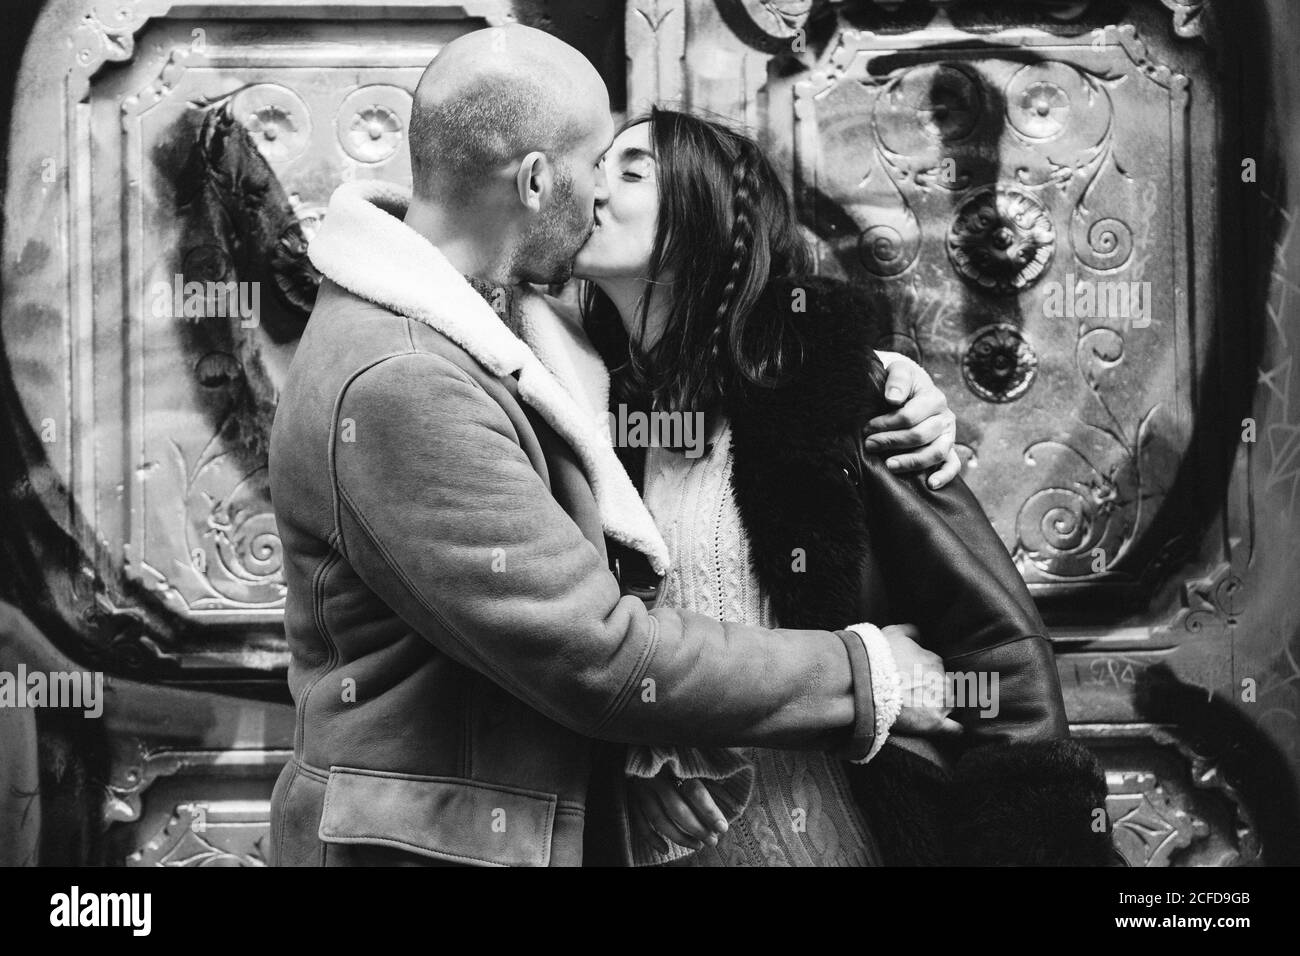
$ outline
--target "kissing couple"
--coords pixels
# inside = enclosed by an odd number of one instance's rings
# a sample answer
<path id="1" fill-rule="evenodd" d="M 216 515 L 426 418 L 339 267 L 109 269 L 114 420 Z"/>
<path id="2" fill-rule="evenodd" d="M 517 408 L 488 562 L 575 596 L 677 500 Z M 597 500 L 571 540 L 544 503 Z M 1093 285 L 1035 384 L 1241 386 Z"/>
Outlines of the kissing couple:
<path id="1" fill-rule="evenodd" d="M 270 446 L 271 493 L 285 554 L 289 683 L 297 714 L 294 752 L 272 794 L 272 861 L 278 865 L 827 866 L 1110 863 L 1104 778 L 1091 752 L 1070 738 L 1051 645 L 1027 588 L 979 504 L 959 477 L 953 412 L 916 363 L 873 348 L 882 321 L 853 285 L 816 276 L 783 182 L 752 138 L 716 120 L 659 107 L 615 130 L 601 76 L 577 51 L 542 31 L 511 25 L 469 33 L 445 46 L 418 82 L 409 129 L 413 189 L 372 181 L 340 186 L 308 253 L 324 279 L 277 408 Z M 617 441 L 604 424 L 615 411 L 692 416 L 706 440 L 690 455 L 681 443 Z M 970 677 L 998 690 L 995 708 L 919 693 L 924 685 Z M 580 279 L 580 302 L 540 292 Z"/>

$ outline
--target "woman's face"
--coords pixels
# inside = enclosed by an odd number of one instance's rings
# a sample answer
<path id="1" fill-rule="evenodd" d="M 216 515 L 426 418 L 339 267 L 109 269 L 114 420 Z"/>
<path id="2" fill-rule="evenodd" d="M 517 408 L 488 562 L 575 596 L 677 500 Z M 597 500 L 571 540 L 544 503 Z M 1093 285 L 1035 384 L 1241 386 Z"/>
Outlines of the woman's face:
<path id="1" fill-rule="evenodd" d="M 609 198 L 596 204 L 594 229 L 586 243 L 578 252 L 574 265 L 574 276 L 587 279 L 649 278 L 649 265 L 657 228 L 659 207 L 656 162 L 651 142 L 649 123 L 640 123 L 624 131 L 615 138 L 603 161 Z"/>

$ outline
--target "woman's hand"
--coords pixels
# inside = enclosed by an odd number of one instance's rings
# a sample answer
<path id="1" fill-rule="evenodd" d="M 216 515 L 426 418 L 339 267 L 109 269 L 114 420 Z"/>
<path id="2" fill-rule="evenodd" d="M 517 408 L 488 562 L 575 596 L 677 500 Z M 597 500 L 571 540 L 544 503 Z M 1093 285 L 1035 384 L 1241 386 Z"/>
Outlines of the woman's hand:
<path id="1" fill-rule="evenodd" d="M 661 853 L 667 849 L 666 839 L 686 849 L 697 850 L 717 844 L 720 835 L 727 831 L 728 827 L 725 817 L 714 801 L 704 782 L 698 779 L 678 780 L 667 769 L 654 779 L 629 777 L 627 783 L 632 825 L 638 837 L 660 848 Z"/>
<path id="2" fill-rule="evenodd" d="M 938 466 L 926 481 L 932 489 L 944 486 L 960 473 L 961 463 L 954 449 L 956 430 L 956 416 L 949 408 L 944 393 L 935 386 L 929 375 L 914 361 L 897 353 L 877 352 L 886 366 L 885 399 L 892 404 L 900 406 L 896 411 L 870 420 L 866 425 L 864 447 L 870 453 L 881 454 L 912 449 L 917 450 L 887 459 L 887 467 L 898 473 L 915 472 Z"/>

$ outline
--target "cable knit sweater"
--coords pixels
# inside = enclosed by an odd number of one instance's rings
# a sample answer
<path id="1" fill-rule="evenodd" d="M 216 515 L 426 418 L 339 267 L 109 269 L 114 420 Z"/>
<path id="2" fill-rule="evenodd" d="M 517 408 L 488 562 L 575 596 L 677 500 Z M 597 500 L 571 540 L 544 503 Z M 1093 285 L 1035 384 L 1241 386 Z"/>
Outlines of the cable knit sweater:
<path id="1" fill-rule="evenodd" d="M 664 855 L 637 846 L 633 856 L 641 863 L 676 861 L 682 866 L 862 866 L 881 862 L 866 823 L 851 794 L 843 765 L 829 754 L 748 748 L 728 751 L 630 747 L 627 768 L 629 775 L 651 777 L 668 765 L 677 776 L 704 776 L 717 781 L 714 792 L 732 825 L 717 845 L 694 853 L 674 846 Z M 706 454 L 693 459 L 674 449 L 652 448 L 647 450 L 644 497 L 669 548 L 672 566 L 664 582 L 664 604 L 727 620 L 769 627 L 777 626 L 770 603 L 761 590 L 752 569 L 749 546 L 733 496 L 730 426 L 723 422 Z"/>

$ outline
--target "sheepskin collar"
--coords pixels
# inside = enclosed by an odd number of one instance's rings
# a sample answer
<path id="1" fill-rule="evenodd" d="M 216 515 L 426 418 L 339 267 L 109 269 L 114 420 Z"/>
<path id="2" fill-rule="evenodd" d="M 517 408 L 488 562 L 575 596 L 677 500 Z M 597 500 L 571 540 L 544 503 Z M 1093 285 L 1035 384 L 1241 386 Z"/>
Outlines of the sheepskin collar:
<path id="1" fill-rule="evenodd" d="M 309 258 L 320 272 L 345 289 L 392 312 L 429 325 L 460 346 L 494 376 L 517 376 L 518 394 L 572 447 L 592 488 L 608 537 L 644 554 L 658 575 L 669 569 L 669 554 L 652 518 L 614 452 L 604 418 L 609 398 L 608 372 L 573 317 L 548 298 L 527 289 L 515 290 L 521 337 L 512 332 L 488 303 L 431 243 L 402 223 L 410 196 L 408 190 L 379 180 L 344 184 L 333 193 L 323 225 L 309 246 Z"/>

